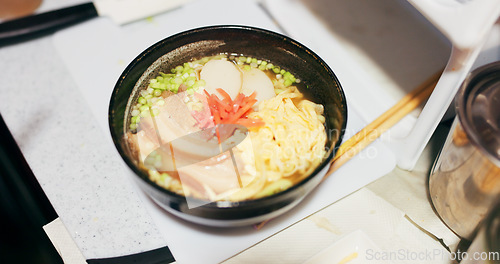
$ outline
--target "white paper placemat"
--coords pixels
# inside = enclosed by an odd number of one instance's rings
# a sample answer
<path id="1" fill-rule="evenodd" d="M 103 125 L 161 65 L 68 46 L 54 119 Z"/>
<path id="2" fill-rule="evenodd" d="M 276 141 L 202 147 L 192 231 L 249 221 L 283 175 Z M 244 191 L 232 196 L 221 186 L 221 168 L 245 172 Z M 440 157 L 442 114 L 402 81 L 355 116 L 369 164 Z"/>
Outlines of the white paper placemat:
<path id="1" fill-rule="evenodd" d="M 105 18 L 100 18 L 60 32 L 54 36 L 54 44 L 80 90 L 96 117 L 96 121 L 111 140 L 107 122 L 107 112 L 110 94 L 119 76 L 128 63 L 142 51 L 159 40 L 184 30 L 207 25 L 228 24 L 251 25 L 280 32 L 278 27 L 255 1 L 241 0 L 214 0 L 210 1 L 196 1 L 181 8 L 158 16 L 121 27 L 115 25 Z M 391 171 L 395 166 L 394 156 L 383 144 L 376 142 L 334 174 L 292 211 L 272 221 L 259 231 L 250 228 L 228 229 L 217 229 L 201 227 L 184 222 L 159 209 L 144 193 L 137 188 L 137 192 L 165 239 L 178 263 L 213 263 L 222 261 L 343 197 Z M 365 122 L 360 118 L 355 109 L 350 106 L 347 129 L 347 137 L 362 128 Z M 131 176 L 124 164 L 124 178 Z"/>

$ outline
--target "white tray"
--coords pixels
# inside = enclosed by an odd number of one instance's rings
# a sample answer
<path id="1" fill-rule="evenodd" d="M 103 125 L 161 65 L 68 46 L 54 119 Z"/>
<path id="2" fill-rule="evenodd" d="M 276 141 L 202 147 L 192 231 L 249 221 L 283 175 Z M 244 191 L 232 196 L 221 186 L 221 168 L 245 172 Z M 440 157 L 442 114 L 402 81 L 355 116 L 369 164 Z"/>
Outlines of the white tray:
<path id="1" fill-rule="evenodd" d="M 107 112 L 109 97 L 115 84 L 126 65 L 143 50 L 157 41 L 178 32 L 200 26 L 222 24 L 232 24 L 251 25 L 277 31 L 281 31 L 255 1 L 241 0 L 213 0 L 211 1 L 197 1 L 168 13 L 121 27 L 116 26 L 107 19 L 100 18 L 57 33 L 53 38 L 55 47 L 68 68 L 80 91 L 96 117 L 96 121 L 102 128 L 108 138 L 110 138 L 107 120 Z M 391 171 L 395 166 L 395 159 L 389 149 L 379 142 L 375 142 L 371 147 L 353 159 L 334 174 L 292 211 L 272 221 L 259 231 L 247 228 L 224 230 L 215 230 L 189 224 L 176 218 L 160 209 L 140 190 L 136 189 L 138 195 L 164 237 L 175 258 L 182 263 L 216 263 L 228 258 L 360 188 Z M 350 107 L 347 128 L 348 137 L 363 127 L 365 123 L 354 108 Z M 94 257 L 91 252 L 86 252 L 84 246 L 79 245 L 87 259 Z M 72 235 L 80 227 L 67 225 L 68 229 Z M 124 180 L 130 176 L 130 171 L 123 165 Z M 99 197 L 107 196 L 112 197 L 113 193 L 102 192 Z M 65 216 L 63 211 L 60 216 L 64 223 Z"/>

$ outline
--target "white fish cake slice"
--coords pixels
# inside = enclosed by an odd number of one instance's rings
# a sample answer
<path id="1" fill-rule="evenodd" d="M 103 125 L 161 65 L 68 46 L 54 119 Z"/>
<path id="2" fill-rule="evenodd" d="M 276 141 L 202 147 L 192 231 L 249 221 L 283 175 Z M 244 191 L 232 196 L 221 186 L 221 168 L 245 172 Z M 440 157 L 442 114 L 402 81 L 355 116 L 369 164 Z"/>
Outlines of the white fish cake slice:
<path id="1" fill-rule="evenodd" d="M 256 98 L 259 102 L 265 100 L 272 98 L 276 95 L 274 91 L 274 87 L 272 82 L 270 78 L 262 71 L 253 67 L 252 69 L 243 72 L 243 80 L 242 87 L 240 92 L 248 96 L 256 90 Z"/>
<path id="2" fill-rule="evenodd" d="M 206 81 L 205 90 L 211 94 L 216 94 L 219 98 L 223 98 L 216 90 L 217 88 L 221 88 L 228 93 L 233 100 L 237 96 L 241 88 L 242 82 L 242 74 L 235 64 L 231 62 L 222 60 L 211 60 L 204 65 L 200 73 L 200 78 Z"/>

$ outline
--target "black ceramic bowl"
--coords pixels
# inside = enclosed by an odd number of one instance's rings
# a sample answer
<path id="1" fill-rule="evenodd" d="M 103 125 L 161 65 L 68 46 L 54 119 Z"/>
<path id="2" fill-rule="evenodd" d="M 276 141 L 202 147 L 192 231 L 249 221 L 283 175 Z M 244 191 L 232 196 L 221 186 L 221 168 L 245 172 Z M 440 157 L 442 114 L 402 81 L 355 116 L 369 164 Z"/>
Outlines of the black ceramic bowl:
<path id="1" fill-rule="evenodd" d="M 116 84 L 111 98 L 109 110 L 109 123 L 115 146 L 126 163 L 135 173 L 138 184 L 154 201 L 171 213 L 189 221 L 209 226 L 237 226 L 254 224 L 280 215 L 298 203 L 313 189 L 318 185 L 328 169 L 331 161 L 341 141 L 347 120 L 347 107 L 344 93 L 338 80 L 326 63 L 308 48 L 288 37 L 266 30 L 244 26 L 215 26 L 195 29 L 177 34 L 160 41 L 147 49 L 133 60 L 124 71 Z M 265 59 L 289 71 L 309 87 L 300 91 L 309 99 L 324 106 L 326 120 L 325 124 L 328 135 L 326 147 L 328 151 L 319 167 L 309 176 L 289 189 L 264 198 L 239 202 L 231 202 L 223 201 L 207 203 L 198 207 L 189 209 L 186 197 L 174 193 L 159 186 L 148 178 L 148 174 L 131 155 L 131 151 L 124 137 L 127 131 L 131 105 L 137 100 L 140 91 L 146 87 L 149 79 L 156 77 L 160 71 L 166 71 L 193 58 L 199 58 L 222 53 L 235 53 L 259 59 Z"/>

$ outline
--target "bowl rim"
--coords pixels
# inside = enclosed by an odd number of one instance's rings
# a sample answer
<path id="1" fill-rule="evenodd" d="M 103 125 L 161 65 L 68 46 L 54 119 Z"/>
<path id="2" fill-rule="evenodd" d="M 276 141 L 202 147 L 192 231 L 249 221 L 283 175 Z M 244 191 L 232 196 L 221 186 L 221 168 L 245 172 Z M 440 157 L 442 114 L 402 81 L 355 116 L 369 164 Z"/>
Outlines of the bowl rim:
<path id="1" fill-rule="evenodd" d="M 325 61 L 309 48 L 288 36 L 266 29 L 244 25 L 216 25 L 193 28 L 174 34 L 160 40 L 148 47 L 132 60 L 123 71 L 115 85 L 111 95 L 108 112 L 108 123 L 114 145 L 122 158 L 130 169 L 134 172 L 135 176 L 158 191 L 167 195 L 171 198 L 184 200 L 191 199 L 202 204 L 200 207 L 209 208 L 217 208 L 226 209 L 246 207 L 250 207 L 261 204 L 267 204 L 266 201 L 273 200 L 277 197 L 282 197 L 291 192 L 301 187 L 314 178 L 327 166 L 329 166 L 342 141 L 346 127 L 348 116 L 347 102 L 343 88 L 340 82 L 335 74 Z M 117 91 L 122 87 L 122 83 L 141 60 L 160 47 L 166 42 L 186 37 L 200 32 L 213 31 L 215 30 L 235 30 L 245 32 L 252 32 L 281 39 L 283 41 L 288 42 L 298 47 L 314 58 L 326 71 L 338 88 L 340 101 L 345 104 L 342 106 L 344 122 L 341 126 L 338 139 L 333 148 L 318 166 L 306 177 L 299 182 L 287 189 L 267 196 L 251 200 L 235 201 L 208 201 L 197 198 L 184 196 L 171 191 L 163 187 L 152 181 L 144 171 L 138 168 L 129 156 L 125 154 L 124 150 L 121 146 L 120 142 L 123 135 L 114 133 L 113 122 L 113 109 L 115 104 Z M 160 55 L 155 61 L 161 57 Z"/>

